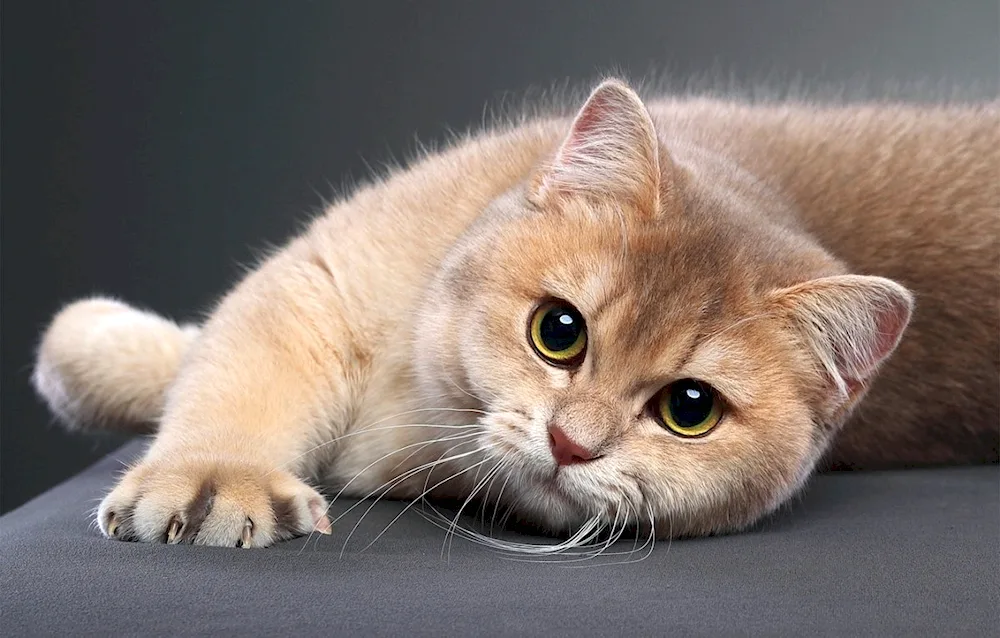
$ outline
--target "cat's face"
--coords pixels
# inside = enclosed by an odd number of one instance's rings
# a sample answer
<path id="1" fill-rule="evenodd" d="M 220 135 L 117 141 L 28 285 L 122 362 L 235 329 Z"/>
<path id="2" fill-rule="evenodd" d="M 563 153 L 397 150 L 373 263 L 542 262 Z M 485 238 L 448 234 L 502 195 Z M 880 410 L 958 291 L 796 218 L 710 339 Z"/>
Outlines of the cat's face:
<path id="1" fill-rule="evenodd" d="M 850 277 L 815 278 L 838 274 L 840 266 L 817 249 L 793 237 L 749 225 L 746 198 L 705 196 L 695 175 L 664 189 L 656 170 L 657 194 L 649 202 L 634 191 L 561 192 L 539 197 L 540 182 L 502 198 L 444 266 L 425 325 L 424 355 L 434 361 L 422 374 L 447 378 L 435 390 L 447 394 L 450 383 L 477 397 L 484 410 L 482 444 L 502 465 L 505 504 L 515 507 L 518 516 L 557 531 L 571 532 L 596 516 L 606 524 L 652 524 L 658 536 L 705 533 L 742 527 L 777 507 L 804 482 L 849 407 L 863 394 L 868 374 L 840 374 L 850 353 L 838 342 L 825 358 L 795 319 L 802 309 L 827 311 L 830 286 L 851 285 Z M 904 320 L 888 346 L 875 344 L 881 357 L 894 347 Z M 848 326 L 851 339 L 862 339 L 864 326 Z M 874 330 L 888 325 L 876 311 Z M 564 146 L 555 162 L 571 161 Z M 806 321 L 825 327 L 827 318 L 810 318 Z M 889 314 L 898 319 L 902 306 L 895 304 Z"/>
<path id="2" fill-rule="evenodd" d="M 735 260 L 731 251 L 719 251 L 720 237 L 710 241 L 684 224 L 651 224 L 626 228 L 595 222 L 595 216 L 564 210 L 556 214 L 540 210 L 500 229 L 467 266 L 476 272 L 478 292 L 454 303 L 460 363 L 452 374 L 486 405 L 485 443 L 509 464 L 514 475 L 507 488 L 529 517 L 559 529 L 571 528 L 594 514 L 653 517 L 658 525 L 677 525 L 675 532 L 696 532 L 742 522 L 774 507 L 805 478 L 819 452 L 809 389 L 816 377 L 808 359 L 789 346 L 783 323 L 767 315 L 766 301 L 752 293 L 752 266 Z M 559 466 L 553 447 L 554 427 L 594 459 Z"/>

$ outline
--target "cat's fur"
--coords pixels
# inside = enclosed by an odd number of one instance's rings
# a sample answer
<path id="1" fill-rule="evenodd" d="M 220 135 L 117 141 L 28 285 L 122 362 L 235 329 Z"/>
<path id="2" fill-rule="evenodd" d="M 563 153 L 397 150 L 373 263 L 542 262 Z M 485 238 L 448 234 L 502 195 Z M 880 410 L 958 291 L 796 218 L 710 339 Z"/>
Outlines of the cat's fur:
<path id="1" fill-rule="evenodd" d="M 921 106 L 892 103 L 827 106 L 798 102 L 762 105 L 698 98 L 642 100 L 626 85 L 612 79 L 596 88 L 575 118 L 540 118 L 473 136 L 359 191 L 330 209 L 225 297 L 200 332 L 104 298 L 76 302 L 58 314 L 42 340 L 33 381 L 54 411 L 71 426 L 156 430 L 149 452 L 102 502 L 97 519 L 104 534 L 127 540 L 257 546 L 313 530 L 328 531 L 327 499 L 305 481 L 335 486 L 350 495 L 433 496 L 502 498 L 500 509 L 556 533 L 572 533 L 585 524 L 646 526 L 662 537 L 741 529 L 784 503 L 819 464 L 859 468 L 998 461 L 1000 341 L 1000 104 Z M 660 387 L 685 376 L 711 383 L 726 401 L 723 421 L 705 437 L 686 439 L 667 432 L 644 408 Z M 525 326 L 534 307 L 548 296 L 568 300 L 587 318 L 587 358 L 573 371 L 547 365 L 529 347 Z M 558 468 L 549 449 L 548 424 L 555 424 L 599 459 Z"/>

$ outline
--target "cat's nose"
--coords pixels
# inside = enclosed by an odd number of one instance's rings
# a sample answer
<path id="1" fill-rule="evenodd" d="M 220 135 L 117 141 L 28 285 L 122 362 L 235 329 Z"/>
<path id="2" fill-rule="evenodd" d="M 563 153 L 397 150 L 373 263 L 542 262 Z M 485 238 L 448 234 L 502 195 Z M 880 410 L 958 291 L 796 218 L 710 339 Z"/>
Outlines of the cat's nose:
<path id="1" fill-rule="evenodd" d="M 582 446 L 573 441 L 561 428 L 551 423 L 548 428 L 550 449 L 558 466 L 565 466 L 594 460 L 597 456 Z"/>

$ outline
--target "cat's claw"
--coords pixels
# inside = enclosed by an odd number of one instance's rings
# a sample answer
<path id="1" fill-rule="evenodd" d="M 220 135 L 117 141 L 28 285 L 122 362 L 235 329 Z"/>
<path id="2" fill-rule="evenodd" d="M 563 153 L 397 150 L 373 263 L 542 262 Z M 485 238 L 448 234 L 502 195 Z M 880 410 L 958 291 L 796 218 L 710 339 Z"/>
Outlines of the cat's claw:
<path id="1" fill-rule="evenodd" d="M 119 522 L 117 517 L 114 513 L 110 513 L 107 523 L 106 528 L 106 535 L 112 538 L 116 536 L 116 533 L 119 527 Z"/>
<path id="2" fill-rule="evenodd" d="M 248 548 L 251 546 L 253 529 L 253 522 L 248 518 L 244 526 L 241 538 L 237 543 L 237 547 Z"/>
<path id="3" fill-rule="evenodd" d="M 166 544 L 172 544 L 178 542 L 181 530 L 183 525 L 179 519 L 175 517 L 171 522 L 166 535 Z"/>
<path id="4" fill-rule="evenodd" d="M 323 515 L 317 521 L 315 525 L 314 531 L 318 532 L 325 535 L 332 535 L 332 524 L 327 516 Z"/>

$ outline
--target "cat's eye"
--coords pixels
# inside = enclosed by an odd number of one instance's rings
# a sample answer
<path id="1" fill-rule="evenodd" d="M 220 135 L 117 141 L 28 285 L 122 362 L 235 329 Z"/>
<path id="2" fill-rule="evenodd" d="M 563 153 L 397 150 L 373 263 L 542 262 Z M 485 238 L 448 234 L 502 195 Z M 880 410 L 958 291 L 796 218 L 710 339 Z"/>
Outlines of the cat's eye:
<path id="1" fill-rule="evenodd" d="M 655 416 L 665 427 L 675 434 L 686 437 L 696 437 L 706 434 L 718 424 L 723 415 L 723 404 L 717 393 L 709 384 L 693 379 L 681 379 L 665 387 L 654 400 L 653 405 Z"/>
<path id="2" fill-rule="evenodd" d="M 569 303 L 558 300 L 542 303 L 533 313 L 529 325 L 529 340 L 533 348 L 542 359 L 553 365 L 567 367 L 578 365 L 585 357 L 587 342 L 587 333 L 585 321 L 579 311 Z"/>

